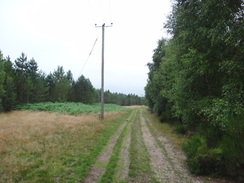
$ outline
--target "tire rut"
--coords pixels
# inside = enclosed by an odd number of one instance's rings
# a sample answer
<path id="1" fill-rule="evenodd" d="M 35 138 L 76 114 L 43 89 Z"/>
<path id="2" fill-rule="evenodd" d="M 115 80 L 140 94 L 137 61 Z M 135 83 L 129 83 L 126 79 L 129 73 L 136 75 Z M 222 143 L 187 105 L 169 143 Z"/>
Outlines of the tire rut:
<path id="1" fill-rule="evenodd" d="M 140 117 L 140 119 L 142 127 L 143 139 L 147 148 L 149 155 L 150 153 L 151 164 L 152 170 L 155 172 L 157 181 L 160 182 L 171 183 L 192 182 L 196 183 L 194 182 L 200 183 L 200 181 L 196 179 L 191 175 L 188 172 L 184 162 L 185 158 L 184 154 L 177 151 L 173 148 L 171 143 L 165 137 L 158 135 L 160 134 L 153 135 L 147 125 L 150 125 L 150 128 L 154 128 L 153 127 L 149 119 L 145 119 L 144 117 Z"/>
<path id="2" fill-rule="evenodd" d="M 102 151 L 100 155 L 97 157 L 97 161 L 96 162 L 91 169 L 86 178 L 83 182 L 86 183 L 94 183 L 99 182 L 100 179 L 104 173 L 106 169 L 106 167 L 112 154 L 113 150 L 114 147 L 124 128 L 128 122 L 134 114 L 134 112 L 132 112 L 132 113 L 126 121 L 122 124 L 120 126 L 117 131 L 110 139 L 111 139 L 108 144 Z"/>
<path id="3" fill-rule="evenodd" d="M 186 157 L 183 152 L 178 151 L 175 149 L 173 147 L 172 143 L 166 138 L 158 134 L 157 135 L 155 138 L 157 138 L 158 142 L 162 146 L 163 150 L 163 151 L 168 158 L 171 163 L 171 165 L 175 171 L 180 177 L 181 183 L 183 179 L 186 182 L 193 182 L 199 183 L 202 181 L 197 180 L 197 178 L 190 174 L 190 173 L 188 170 L 186 163 L 185 164 Z M 156 131 L 152 125 L 151 121 L 148 119 L 146 119 L 147 122 L 154 131 Z"/>
<path id="4" fill-rule="evenodd" d="M 174 176 L 174 172 L 167 158 L 164 154 L 161 149 L 157 144 L 157 143 L 151 134 L 149 130 L 146 125 L 145 119 L 142 117 L 141 116 L 142 131 L 143 135 L 143 139 L 147 148 L 148 152 L 150 155 L 151 163 L 151 167 L 153 171 L 154 171 L 156 175 L 156 179 L 160 182 L 173 182 L 175 181 Z"/>

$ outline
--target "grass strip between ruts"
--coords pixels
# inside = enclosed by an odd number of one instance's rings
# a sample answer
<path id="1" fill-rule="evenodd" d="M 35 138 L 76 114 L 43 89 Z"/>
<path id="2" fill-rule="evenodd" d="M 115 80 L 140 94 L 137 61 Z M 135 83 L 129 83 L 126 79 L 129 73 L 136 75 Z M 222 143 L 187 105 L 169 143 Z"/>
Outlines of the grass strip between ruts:
<path id="1" fill-rule="evenodd" d="M 156 180 L 154 176 L 154 172 L 151 170 L 150 161 L 150 157 L 147 151 L 146 147 L 144 143 L 141 129 L 140 116 L 139 112 L 142 113 L 140 112 L 142 111 L 137 111 L 137 116 L 133 122 L 132 127 L 131 140 L 130 153 L 130 157 L 129 176 L 129 180 L 133 182 L 134 181 L 140 182 L 143 183 L 152 182 L 156 182 Z"/>

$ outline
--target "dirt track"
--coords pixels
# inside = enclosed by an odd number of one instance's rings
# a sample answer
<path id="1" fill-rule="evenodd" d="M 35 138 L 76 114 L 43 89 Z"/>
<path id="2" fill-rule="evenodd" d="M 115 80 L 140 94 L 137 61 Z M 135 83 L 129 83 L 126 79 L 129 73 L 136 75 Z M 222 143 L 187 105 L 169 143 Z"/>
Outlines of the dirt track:
<path id="1" fill-rule="evenodd" d="M 174 149 L 172 144 L 164 137 L 160 135 L 152 124 L 150 119 L 145 116 L 146 110 L 142 108 L 138 109 L 135 109 L 129 118 L 120 127 L 117 132 L 111 139 L 108 145 L 104 149 L 97 159 L 97 161 L 91 169 L 85 181 L 86 183 L 99 182 L 107 182 L 106 179 L 110 182 L 157 182 L 174 183 L 191 182 L 196 183 L 205 182 L 189 173 L 185 161 L 185 157 L 183 153 Z M 118 157 L 117 156 L 116 166 L 108 179 L 104 178 L 106 170 L 110 162 L 110 159 L 113 154 L 113 150 L 119 138 L 122 138 L 122 143 Z M 146 165 L 147 159 L 149 163 Z"/>

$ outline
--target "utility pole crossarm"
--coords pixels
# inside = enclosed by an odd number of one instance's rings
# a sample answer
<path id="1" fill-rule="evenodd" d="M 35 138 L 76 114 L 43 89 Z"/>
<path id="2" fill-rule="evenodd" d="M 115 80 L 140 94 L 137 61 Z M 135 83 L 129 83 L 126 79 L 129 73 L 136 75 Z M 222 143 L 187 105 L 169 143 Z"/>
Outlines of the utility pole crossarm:
<path id="1" fill-rule="evenodd" d="M 113 25 L 113 23 L 112 23 L 109 25 L 105 25 L 105 22 L 103 25 L 99 26 L 96 24 L 95 25 L 96 28 L 107 27 L 112 27 Z"/>
<path id="2" fill-rule="evenodd" d="M 102 28 L 102 58 L 101 73 L 101 113 L 99 117 L 100 120 L 103 120 L 104 118 L 104 35 L 105 27 L 110 27 L 112 27 L 113 23 L 110 24 L 112 25 L 106 26 L 105 26 L 105 22 L 102 26 L 97 26 L 97 24 L 95 24 L 96 29 L 97 28 L 101 28 L 100 27 Z"/>

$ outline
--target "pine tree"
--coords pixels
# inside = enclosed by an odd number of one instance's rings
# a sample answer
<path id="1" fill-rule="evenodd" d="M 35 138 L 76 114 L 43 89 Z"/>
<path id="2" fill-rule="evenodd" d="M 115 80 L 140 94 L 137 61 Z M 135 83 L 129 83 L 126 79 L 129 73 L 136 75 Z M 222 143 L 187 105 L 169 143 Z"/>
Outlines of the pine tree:
<path id="1" fill-rule="evenodd" d="M 5 92 L 4 89 L 3 85 L 4 81 L 5 72 L 4 71 L 3 56 L 1 50 L 0 51 L 0 112 L 2 109 L 2 97 L 3 97 Z"/>
<path id="2" fill-rule="evenodd" d="M 29 93 L 25 90 L 29 88 L 26 85 L 27 74 L 26 73 L 28 67 L 27 64 L 27 56 L 23 53 L 21 53 L 21 56 L 15 60 L 15 66 L 14 64 L 15 72 L 15 86 L 17 97 L 17 102 L 19 103 L 23 103 L 27 102 L 27 93 Z"/>
<path id="3" fill-rule="evenodd" d="M 12 64 L 11 60 L 10 62 L 10 57 L 6 57 L 8 58 L 4 59 L 4 70 L 6 74 L 5 75 L 4 82 L 3 86 L 4 86 L 5 93 L 3 97 L 3 109 L 5 112 L 10 111 L 13 109 L 16 103 L 16 97 L 14 81 L 14 70 Z"/>

